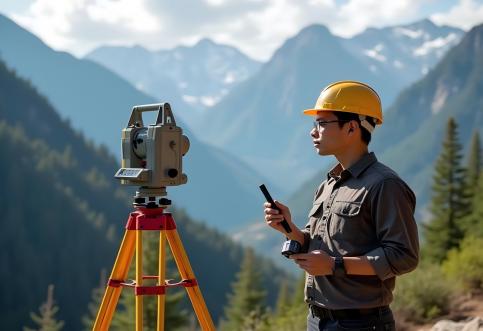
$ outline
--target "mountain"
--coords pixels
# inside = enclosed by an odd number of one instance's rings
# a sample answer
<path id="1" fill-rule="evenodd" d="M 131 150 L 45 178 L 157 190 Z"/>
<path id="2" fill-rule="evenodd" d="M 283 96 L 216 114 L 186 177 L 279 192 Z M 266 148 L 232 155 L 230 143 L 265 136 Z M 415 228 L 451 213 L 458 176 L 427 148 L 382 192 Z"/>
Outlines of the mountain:
<path id="1" fill-rule="evenodd" d="M 100 47 L 87 54 L 85 58 L 92 60 L 104 66 L 129 81 L 139 89 L 153 96 L 160 98 L 166 95 L 166 91 L 161 88 L 166 80 L 174 82 L 177 89 L 176 94 L 181 94 L 184 101 L 192 107 L 190 115 L 183 118 L 196 133 L 200 133 L 197 122 L 205 110 L 219 102 L 236 84 L 245 80 L 255 73 L 260 68 L 260 63 L 247 57 L 236 48 L 215 43 L 209 39 L 203 39 L 191 47 L 181 46 L 167 50 L 150 51 L 140 46 L 128 47 L 116 46 L 106 46 Z"/>
<path id="2" fill-rule="evenodd" d="M 397 81 L 392 90 L 383 90 L 384 97 L 388 106 L 393 101 L 401 89 L 423 76 L 438 63 L 447 51 L 458 43 L 464 33 L 462 29 L 446 26 L 436 26 L 429 18 L 411 24 L 381 28 L 369 28 L 342 43 L 354 55 L 356 56 L 376 75 Z"/>
<path id="3" fill-rule="evenodd" d="M 111 153 L 119 154 L 121 143 L 121 129 L 127 124 L 132 106 L 156 102 L 153 98 L 137 90 L 128 82 L 107 69 L 89 60 L 80 60 L 66 53 L 53 51 L 36 37 L 7 18 L 0 15 L 0 58 L 20 76 L 29 79 L 42 94 L 46 96 L 55 109 L 77 129 L 94 142 L 104 144 Z M 256 186 L 265 181 L 263 176 L 248 167 L 233 154 L 229 154 L 200 142 L 183 123 L 181 113 L 189 111 L 189 107 L 172 99 L 171 91 L 176 91 L 176 86 L 168 86 L 161 101 L 169 101 L 180 126 L 191 140 L 191 148 L 184 159 L 185 171 L 188 176 L 188 185 L 170 189 L 169 193 L 176 204 L 186 208 L 188 212 L 216 227 L 225 230 L 239 226 L 258 209 L 262 200 Z M 118 168 L 113 167 L 111 171 L 112 176 Z M 243 208 L 238 202 L 243 200 Z M 228 220 L 225 215 L 231 215 Z"/>
<path id="4" fill-rule="evenodd" d="M 211 110 L 211 116 L 205 120 L 204 125 L 208 130 L 202 139 L 210 142 L 223 149 L 236 152 L 243 160 L 273 181 L 293 190 L 302 181 L 308 178 L 323 165 L 313 152 L 309 133 L 312 127 L 312 118 L 302 115 L 302 109 L 313 106 L 321 88 L 333 81 L 347 79 L 365 80 L 369 77 L 373 77 L 370 70 L 348 52 L 337 37 L 333 36 L 325 26 L 313 25 L 304 29 L 296 36 L 286 41 L 282 47 L 278 49 L 270 61 L 262 66 L 258 73 L 239 85 Z"/>
<path id="5" fill-rule="evenodd" d="M 410 184 L 415 190 L 419 199 L 418 204 L 422 208 L 428 201 L 434 163 L 441 149 L 441 143 L 448 117 L 454 117 L 459 127 L 460 142 L 464 146 L 468 146 L 472 134 L 476 129 L 483 133 L 483 25 L 478 25 L 470 30 L 464 37 L 459 44 L 450 50 L 438 64 L 422 79 L 403 91 L 398 98 L 393 106 L 387 111 L 384 124 L 375 134 L 373 148 L 378 151 L 382 159 L 397 170 Z"/>
<path id="6" fill-rule="evenodd" d="M 98 284 L 101 270 L 111 270 L 126 220 L 131 210 L 129 192 L 112 179 L 112 168 L 118 167 L 116 160 L 102 147 L 97 147 L 73 130 L 70 124 L 61 118 L 45 97 L 41 96 L 31 84 L 17 76 L 0 61 L 0 151 L 3 156 L 0 168 L 4 178 L 0 191 L 0 206 L 2 210 L 0 240 L 0 317 L 4 330 L 15 330 L 29 324 L 29 311 L 35 311 L 44 300 L 48 284 L 55 284 L 55 298 L 60 308 L 58 318 L 64 320 L 66 330 L 80 330 L 81 317 L 86 313 L 92 289 Z M 221 316 L 227 295 L 243 256 L 243 248 L 233 243 L 227 236 L 191 219 L 185 211 L 174 208 L 174 213 L 180 235 L 203 292 L 208 307 L 215 321 Z M 281 279 L 288 277 L 281 270 L 274 268 L 271 262 L 264 259 L 257 259 L 263 274 L 263 281 L 269 293 L 268 304 L 273 306 Z"/>
<path id="7" fill-rule="evenodd" d="M 439 27 L 427 20 L 408 25 L 377 29 L 370 29 L 350 39 L 340 38 L 331 34 L 326 27 L 319 25 L 309 26 L 287 41 L 259 71 L 247 81 L 238 85 L 218 104 L 210 112 L 210 117 L 205 118 L 203 127 L 210 129 L 202 138 L 225 150 L 234 151 L 245 161 L 275 182 L 281 180 L 293 192 L 300 183 L 310 178 L 319 169 L 327 166 L 328 161 L 318 159 L 310 147 L 310 137 L 311 119 L 300 114 L 304 108 L 312 107 L 321 89 L 333 81 L 344 80 L 361 80 L 375 87 L 380 94 L 384 106 L 389 104 L 403 87 L 423 76 L 423 68 L 431 68 L 443 53 L 460 38 L 463 31 L 443 26 Z"/>
<path id="8" fill-rule="evenodd" d="M 401 92 L 396 101 L 385 113 L 384 124 L 376 129 L 370 147 L 376 154 L 379 160 L 396 170 L 415 192 L 417 197 L 417 220 L 422 222 L 427 216 L 426 207 L 430 197 L 430 189 L 432 182 L 432 175 L 435 161 L 441 150 L 442 141 L 447 121 L 450 116 L 454 117 L 459 127 L 459 136 L 462 146 L 468 146 L 473 133 L 476 129 L 483 135 L 483 25 L 478 25 L 466 33 L 458 45 L 454 46 L 426 76 Z M 291 209 L 292 217 L 299 226 L 304 226 L 307 219 L 307 213 L 318 185 L 325 177 L 330 165 L 318 168 L 315 174 L 301 185 L 285 202 Z M 283 239 L 267 227 L 260 227 L 261 218 L 238 233 L 237 237 L 250 239 L 250 244 L 262 251 L 277 251 Z M 335 164 L 335 159 L 326 163 Z"/>

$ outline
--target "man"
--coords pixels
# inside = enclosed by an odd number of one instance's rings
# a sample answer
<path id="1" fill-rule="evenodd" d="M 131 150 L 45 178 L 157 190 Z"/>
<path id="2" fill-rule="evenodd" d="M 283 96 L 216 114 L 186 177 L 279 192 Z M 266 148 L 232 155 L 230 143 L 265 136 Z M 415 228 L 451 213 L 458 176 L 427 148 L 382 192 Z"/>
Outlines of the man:
<path id="1" fill-rule="evenodd" d="M 264 205 L 265 219 L 268 225 L 301 244 L 303 252 L 290 256 L 299 267 L 306 271 L 305 299 L 309 306 L 307 330 L 395 330 L 394 318 L 390 309 L 396 276 L 412 271 L 418 265 L 419 249 L 417 227 L 414 219 L 415 199 L 414 193 L 395 172 L 378 161 L 373 153 L 368 153 L 368 146 L 374 126 L 383 122 L 380 98 L 372 88 L 360 82 L 342 81 L 330 85 L 322 91 L 313 109 L 304 110 L 304 114 L 316 117 L 311 134 L 315 148 L 319 155 L 334 155 L 339 162 L 329 173 L 316 192 L 308 223 L 304 229 L 298 229 L 292 221 L 290 211 L 285 205 L 275 201 L 281 212 L 271 208 L 269 202 Z M 285 218 L 293 232 L 286 233 L 280 223 Z"/>

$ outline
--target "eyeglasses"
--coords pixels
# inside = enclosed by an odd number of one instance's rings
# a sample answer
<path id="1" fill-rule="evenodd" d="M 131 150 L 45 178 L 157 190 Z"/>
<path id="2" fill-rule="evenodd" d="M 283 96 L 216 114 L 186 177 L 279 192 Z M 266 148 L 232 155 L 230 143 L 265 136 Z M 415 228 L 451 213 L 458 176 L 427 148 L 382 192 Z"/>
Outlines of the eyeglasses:
<path id="1" fill-rule="evenodd" d="M 320 128 L 325 128 L 327 124 L 331 123 L 342 122 L 350 122 L 347 120 L 335 120 L 329 121 L 317 120 L 313 122 L 313 125 L 316 130 L 319 131 L 322 129 Z"/>

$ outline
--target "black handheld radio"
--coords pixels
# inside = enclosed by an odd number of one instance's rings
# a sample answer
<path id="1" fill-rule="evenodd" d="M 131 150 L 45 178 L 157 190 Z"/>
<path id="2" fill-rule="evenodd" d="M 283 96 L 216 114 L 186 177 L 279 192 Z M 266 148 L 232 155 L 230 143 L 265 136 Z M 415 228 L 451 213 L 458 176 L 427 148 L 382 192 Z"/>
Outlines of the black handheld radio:
<path id="1" fill-rule="evenodd" d="M 288 258 L 290 255 L 295 254 L 300 252 L 301 247 L 300 243 L 294 240 L 288 240 L 284 242 L 282 247 L 281 254 Z M 280 208 L 276 205 L 264 184 L 259 186 L 266 199 L 266 201 L 270 203 L 272 208 L 278 210 L 280 213 Z M 280 223 L 283 227 L 286 233 L 290 233 L 292 231 L 287 221 L 284 219 Z"/>

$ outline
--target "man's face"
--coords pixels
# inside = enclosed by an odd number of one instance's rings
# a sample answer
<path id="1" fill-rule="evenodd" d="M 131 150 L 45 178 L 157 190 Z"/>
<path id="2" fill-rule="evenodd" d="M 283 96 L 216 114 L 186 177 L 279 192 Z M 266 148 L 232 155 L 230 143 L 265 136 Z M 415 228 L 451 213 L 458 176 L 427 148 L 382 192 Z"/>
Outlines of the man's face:
<path id="1" fill-rule="evenodd" d="M 347 136 L 344 129 L 345 125 L 340 129 L 338 122 L 332 122 L 338 120 L 333 112 L 323 112 L 319 112 L 314 118 L 314 121 L 320 121 L 319 129 L 313 128 L 310 133 L 313 140 L 313 144 L 319 155 L 333 155 L 337 154 L 346 147 L 347 141 Z M 325 122 L 329 122 L 331 123 L 323 123 Z"/>

